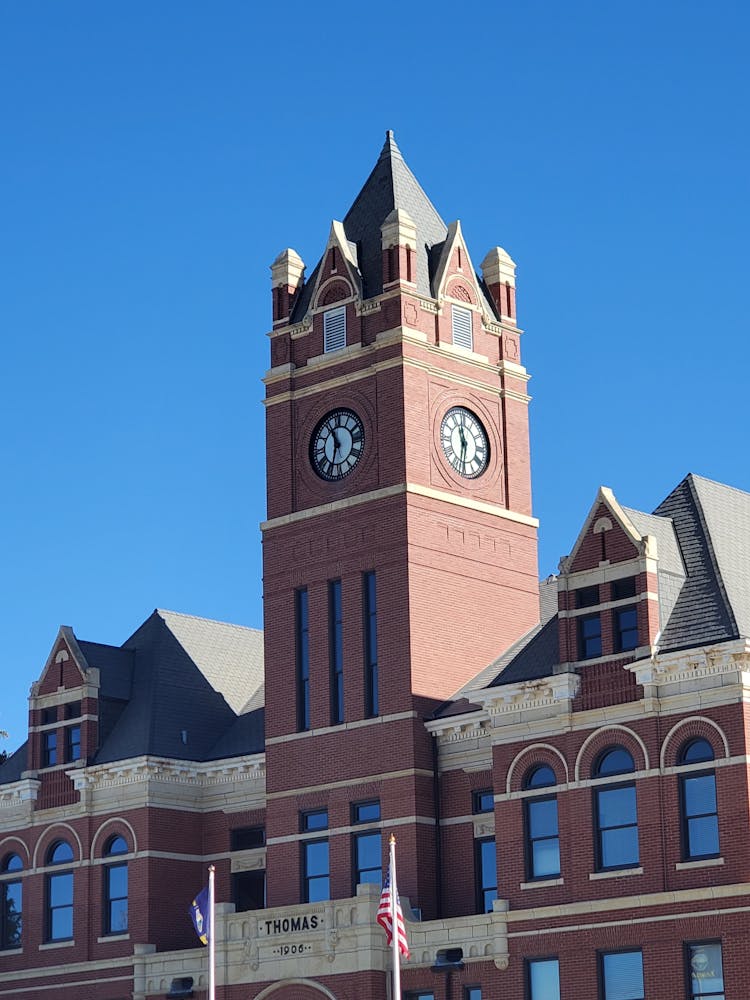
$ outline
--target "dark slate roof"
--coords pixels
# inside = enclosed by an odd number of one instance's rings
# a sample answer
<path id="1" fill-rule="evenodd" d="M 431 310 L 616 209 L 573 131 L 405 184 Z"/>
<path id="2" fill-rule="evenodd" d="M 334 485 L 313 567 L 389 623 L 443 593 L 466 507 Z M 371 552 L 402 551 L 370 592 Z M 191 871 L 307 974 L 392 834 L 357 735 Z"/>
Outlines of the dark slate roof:
<path id="1" fill-rule="evenodd" d="M 25 742 L 0 765 L 0 785 L 18 781 L 27 767 L 28 746 L 28 742 Z"/>
<path id="2" fill-rule="evenodd" d="M 370 298 L 382 293 L 382 249 L 381 226 L 389 214 L 395 209 L 405 210 L 416 226 L 417 236 L 416 272 L 418 293 L 427 297 L 434 296 L 431 281 L 437 259 L 448 232 L 447 227 L 404 160 L 390 130 L 377 162 L 344 219 L 343 224 L 347 239 L 357 246 L 359 267 L 362 278 L 364 298 Z M 319 261 L 306 283 L 292 311 L 291 322 L 300 322 L 307 312 L 320 265 Z M 494 316 L 494 306 L 485 290 L 486 308 Z"/>
<path id="3" fill-rule="evenodd" d="M 117 700 L 125 700 L 129 699 L 132 687 L 134 656 L 132 651 L 118 647 L 104 644 L 85 641 L 78 641 L 78 645 L 85 658 L 89 667 L 97 668 L 100 673 L 100 696 Z"/>

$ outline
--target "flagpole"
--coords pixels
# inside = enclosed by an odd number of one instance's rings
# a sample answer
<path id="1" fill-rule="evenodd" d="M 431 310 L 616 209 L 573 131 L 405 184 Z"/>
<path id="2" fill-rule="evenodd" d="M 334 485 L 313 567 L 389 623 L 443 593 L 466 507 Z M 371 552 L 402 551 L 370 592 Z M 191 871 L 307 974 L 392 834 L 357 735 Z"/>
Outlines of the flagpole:
<path id="1" fill-rule="evenodd" d="M 396 839 L 392 833 L 390 839 L 390 858 L 391 896 L 390 900 L 391 912 L 393 968 L 393 1000 L 401 1000 L 400 965 L 400 959 L 397 908 L 398 904 L 398 897 L 396 875 L 395 847 Z"/>
<path id="2" fill-rule="evenodd" d="M 215 866 L 210 864 L 209 869 L 209 986 L 208 1000 L 215 1000 Z"/>

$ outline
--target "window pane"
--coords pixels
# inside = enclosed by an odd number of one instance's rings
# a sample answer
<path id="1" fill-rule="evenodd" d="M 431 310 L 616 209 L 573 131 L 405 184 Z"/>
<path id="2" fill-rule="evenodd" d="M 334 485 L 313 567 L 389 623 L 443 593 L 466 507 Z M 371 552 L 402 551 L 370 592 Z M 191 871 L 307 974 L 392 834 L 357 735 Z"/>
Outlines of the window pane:
<path id="1" fill-rule="evenodd" d="M 721 946 L 718 942 L 705 944 L 689 945 L 688 952 L 692 997 L 698 997 L 711 996 L 717 998 L 723 998 L 724 989 Z"/>
<path id="2" fill-rule="evenodd" d="M 67 873 L 61 875 L 51 876 L 49 882 L 49 894 L 50 903 L 53 907 L 71 905 L 73 900 L 73 877 L 72 873 Z"/>
<path id="3" fill-rule="evenodd" d="M 642 955 L 640 951 L 603 954 L 602 963 L 604 987 L 604 1000 L 643 1000 L 644 994 Z"/>
<path id="4" fill-rule="evenodd" d="M 559 842 L 557 838 L 534 841 L 532 848 L 532 876 L 538 878 L 551 876 L 560 874 L 560 863 Z"/>
<path id="5" fill-rule="evenodd" d="M 381 815 L 380 810 L 380 804 L 378 801 L 356 804 L 354 808 L 354 821 L 359 823 L 370 822 L 379 820 Z"/>
<path id="6" fill-rule="evenodd" d="M 595 776 L 602 777 L 625 773 L 629 773 L 635 770 L 633 758 L 628 751 L 621 747 L 616 747 L 604 753 L 600 758 L 595 770 Z"/>
<path id="7" fill-rule="evenodd" d="M 531 960 L 528 965 L 529 973 L 529 982 L 530 1000 L 560 1000 L 559 963 L 557 959 Z"/>
<path id="8" fill-rule="evenodd" d="M 127 843 L 123 837 L 117 835 L 109 844 L 106 853 L 108 855 L 124 854 L 128 852 L 128 848 Z"/>
<path id="9" fill-rule="evenodd" d="M 307 831 L 325 829 L 328 827 L 328 813 L 326 809 L 307 812 L 303 816 L 302 830 Z"/>
<path id="10" fill-rule="evenodd" d="M 329 879 L 328 876 L 322 876 L 320 877 L 312 878 L 308 880 L 308 889 L 307 902 L 327 901 L 330 897 Z"/>
<path id="11" fill-rule="evenodd" d="M 357 884 L 364 883 L 381 884 L 382 878 L 381 857 L 382 859 L 381 837 L 380 833 L 370 833 L 357 836 L 355 849 L 356 859 L 356 878 Z"/>
<path id="12" fill-rule="evenodd" d="M 686 764 L 714 760 L 715 755 L 711 746 L 706 739 L 694 739 L 684 747 L 680 756 L 680 762 Z"/>
<path id="13" fill-rule="evenodd" d="M 23 864 L 20 857 L 14 853 L 5 858 L 2 868 L 2 872 L 8 872 L 19 871 L 23 869 Z"/>
<path id="14" fill-rule="evenodd" d="M 626 827 L 602 832 L 601 837 L 601 865 L 605 868 L 617 868 L 637 864 L 639 860 L 638 838 L 637 827 Z"/>
<path id="15" fill-rule="evenodd" d="M 688 833 L 688 857 L 696 857 L 708 855 L 715 855 L 720 853 L 719 844 L 718 817 L 714 815 L 703 817 L 688 819 L 687 829 Z"/>
<path id="16" fill-rule="evenodd" d="M 327 841 L 318 841 L 305 844 L 306 868 L 306 872 L 308 876 L 313 876 L 328 875 L 329 867 L 329 846 Z"/>
<path id="17" fill-rule="evenodd" d="M 633 786 L 597 790 L 598 813 L 600 827 L 605 828 L 633 824 L 637 821 L 636 804 L 636 792 Z"/>
<path id="18" fill-rule="evenodd" d="M 0 885 L 0 948 L 14 948 L 21 946 L 22 922 L 22 882 L 7 882 Z"/>
<path id="19" fill-rule="evenodd" d="M 533 801 L 529 803 L 528 811 L 529 819 L 529 831 L 532 838 L 547 836 L 556 836 L 558 832 L 558 820 L 557 801 L 553 799 L 546 799 L 541 801 Z"/>
<path id="20" fill-rule="evenodd" d="M 110 902 L 109 923 L 109 933 L 125 933 L 128 929 L 128 908 L 127 899 L 117 899 Z"/>
<path id="21" fill-rule="evenodd" d="M 692 778 L 684 778 L 684 787 L 686 814 L 690 816 L 715 813 L 717 809 L 715 778 L 713 773 Z"/>
<path id="22" fill-rule="evenodd" d="M 468 986 L 464 988 L 464 996 L 465 1000 L 482 1000 L 481 987 L 477 986 Z"/>
<path id="23" fill-rule="evenodd" d="M 73 860 L 73 853 L 70 845 L 66 842 L 63 841 L 55 844 L 50 854 L 48 863 L 53 864 L 65 863 Z"/>
<path id="24" fill-rule="evenodd" d="M 108 895 L 109 899 L 116 898 L 126 897 L 128 890 L 128 872 L 127 865 L 118 865 L 107 868 Z"/>
<path id="25" fill-rule="evenodd" d="M 535 768 L 527 777 L 523 787 L 528 789 L 556 785 L 556 777 L 552 767 L 543 765 Z"/>

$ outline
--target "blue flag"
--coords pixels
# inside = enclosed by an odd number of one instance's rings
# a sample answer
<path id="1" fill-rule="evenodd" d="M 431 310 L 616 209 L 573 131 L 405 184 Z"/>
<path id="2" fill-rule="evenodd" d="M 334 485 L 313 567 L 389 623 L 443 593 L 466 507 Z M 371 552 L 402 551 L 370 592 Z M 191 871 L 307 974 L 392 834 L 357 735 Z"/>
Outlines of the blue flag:
<path id="1" fill-rule="evenodd" d="M 197 934 L 200 940 L 204 945 L 208 944 L 211 932 L 210 921 L 209 890 L 207 886 L 193 898 L 190 908 L 191 918 Z"/>

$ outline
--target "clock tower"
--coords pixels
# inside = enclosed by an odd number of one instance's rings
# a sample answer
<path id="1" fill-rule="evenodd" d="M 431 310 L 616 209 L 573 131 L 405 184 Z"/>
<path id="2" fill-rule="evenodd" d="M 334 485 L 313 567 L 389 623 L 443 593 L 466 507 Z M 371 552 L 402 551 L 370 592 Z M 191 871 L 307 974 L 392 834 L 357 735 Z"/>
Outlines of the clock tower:
<path id="1" fill-rule="evenodd" d="M 437 912 L 433 749 L 422 720 L 538 620 L 536 525 L 531 509 L 526 370 L 522 367 L 515 304 L 515 264 L 499 246 L 487 253 L 477 275 L 458 221 L 446 226 L 409 169 L 389 131 L 380 158 L 342 222 L 333 221 L 323 255 L 309 275 L 295 250 L 284 250 L 272 264 L 273 323 L 266 389 L 268 517 L 263 526 L 266 705 L 268 884 L 277 895 L 268 905 L 295 903 L 316 887 L 290 828 L 306 832 L 310 816 L 327 831 L 330 898 L 353 896 L 349 840 L 357 804 L 377 802 L 384 829 L 401 825 L 400 888 L 429 918 Z M 299 880 L 275 877 L 272 870 L 299 871 Z"/>

